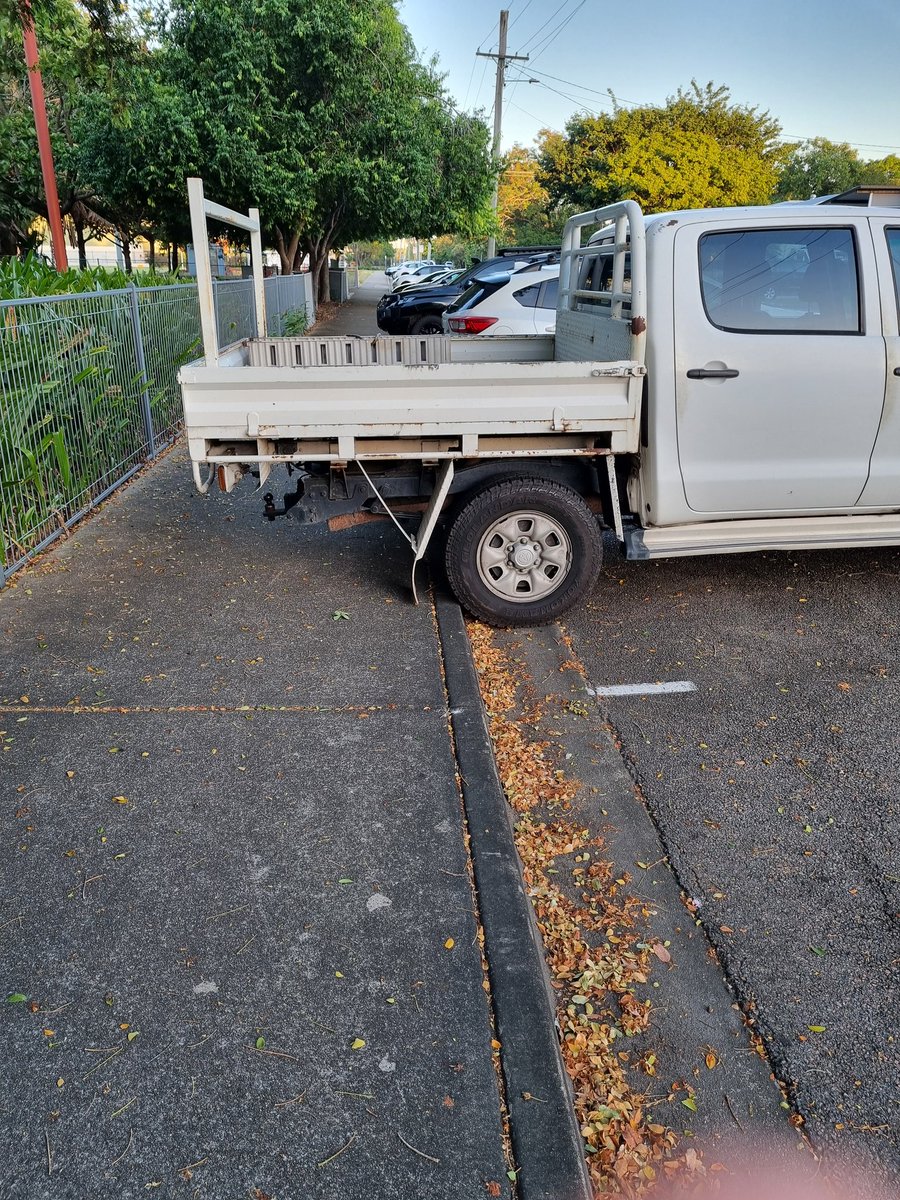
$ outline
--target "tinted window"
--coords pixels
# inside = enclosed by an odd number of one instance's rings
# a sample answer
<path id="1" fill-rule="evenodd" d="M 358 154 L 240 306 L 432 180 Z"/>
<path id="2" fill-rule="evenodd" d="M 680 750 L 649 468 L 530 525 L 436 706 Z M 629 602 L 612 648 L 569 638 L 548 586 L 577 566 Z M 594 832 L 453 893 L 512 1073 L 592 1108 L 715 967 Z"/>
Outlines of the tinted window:
<path id="1" fill-rule="evenodd" d="M 895 292 L 897 298 L 898 310 L 900 310 L 900 229 L 894 228 L 885 230 L 892 264 Z"/>
<path id="2" fill-rule="evenodd" d="M 706 234 L 699 241 L 701 289 L 709 321 L 721 328 L 741 332 L 859 332 L 860 325 L 856 254 L 852 233 L 846 229 L 798 229 L 794 228 Z"/>
<path id="3" fill-rule="evenodd" d="M 554 278 L 546 282 L 543 286 L 538 304 L 541 309 L 556 309 L 557 305 L 558 291 L 558 278 Z"/>
<path id="4" fill-rule="evenodd" d="M 607 253 L 586 257 L 581 260 L 579 267 L 578 286 L 579 290 L 597 292 L 608 292 L 612 290 L 612 281 L 614 257 L 612 247 Z M 576 306 L 577 310 L 589 310 L 595 306 L 609 308 L 611 303 L 608 297 L 600 296 L 596 299 L 579 297 Z M 630 263 L 630 254 L 626 254 L 624 268 L 623 293 L 631 293 Z M 630 311 L 630 303 L 625 301 L 622 308 L 626 312 Z"/>
<path id="5" fill-rule="evenodd" d="M 499 256 L 477 263 L 462 274 L 459 282 L 466 285 L 486 275 L 494 274 L 498 272 L 509 272 L 525 264 L 532 259 L 536 261 L 546 261 L 551 255 L 529 256 L 523 253 L 522 257 L 508 256 Z"/>
<path id="6" fill-rule="evenodd" d="M 531 308 L 535 307 L 537 303 L 540 284 L 533 284 L 512 294 L 514 298 L 521 306 Z"/>
<path id="7" fill-rule="evenodd" d="M 494 274 L 488 279 L 477 281 L 471 284 L 447 309 L 448 313 L 457 313 L 469 310 L 490 296 L 509 282 L 509 275 L 499 275 Z"/>

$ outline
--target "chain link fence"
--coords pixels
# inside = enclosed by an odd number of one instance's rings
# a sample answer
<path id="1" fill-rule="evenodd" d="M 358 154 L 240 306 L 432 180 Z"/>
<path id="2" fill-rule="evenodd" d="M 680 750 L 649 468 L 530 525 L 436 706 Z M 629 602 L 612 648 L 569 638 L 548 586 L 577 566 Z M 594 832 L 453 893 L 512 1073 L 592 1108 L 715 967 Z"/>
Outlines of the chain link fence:
<path id="1" fill-rule="evenodd" d="M 113 491 L 174 438 L 183 417 L 177 375 L 180 366 L 202 354 L 197 286 L 186 284 L 0 302 L 0 583 Z M 214 288 L 220 347 L 255 334 L 253 279 L 215 282 Z M 266 279 L 267 332 L 280 335 L 287 313 L 308 307 L 311 294 L 308 275 Z"/>

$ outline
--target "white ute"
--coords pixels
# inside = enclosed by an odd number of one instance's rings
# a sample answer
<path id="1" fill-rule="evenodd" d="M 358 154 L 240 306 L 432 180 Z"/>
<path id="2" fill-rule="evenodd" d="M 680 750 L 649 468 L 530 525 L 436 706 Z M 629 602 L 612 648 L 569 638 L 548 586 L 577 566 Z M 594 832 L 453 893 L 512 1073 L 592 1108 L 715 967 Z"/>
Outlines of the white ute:
<path id="1" fill-rule="evenodd" d="M 439 518 L 448 510 L 447 573 L 458 599 L 476 616 L 498 624 L 531 624 L 556 619 L 589 590 L 600 567 L 602 522 L 614 528 L 630 559 L 752 550 L 900 544 L 900 211 L 897 192 L 852 194 L 827 204 L 703 210 L 645 216 L 633 201 L 572 217 L 562 240 L 556 336 L 471 337 L 266 337 L 261 282 L 256 286 L 259 336 L 218 351 L 206 259 L 197 258 L 205 358 L 181 369 L 187 437 L 197 484 L 205 492 L 215 479 L 226 492 L 249 470 L 264 484 L 276 464 L 288 464 L 299 483 L 278 508 L 267 493 L 266 515 L 291 511 L 303 521 L 328 521 L 337 528 L 376 517 L 392 517 L 413 549 L 413 578 Z M 258 214 L 243 216 L 206 202 L 199 179 L 190 183 L 195 245 L 203 242 L 207 214 L 258 230 Z M 398 514 L 421 512 L 416 533 L 404 531 Z M 583 245 L 583 232 L 610 225 Z"/>

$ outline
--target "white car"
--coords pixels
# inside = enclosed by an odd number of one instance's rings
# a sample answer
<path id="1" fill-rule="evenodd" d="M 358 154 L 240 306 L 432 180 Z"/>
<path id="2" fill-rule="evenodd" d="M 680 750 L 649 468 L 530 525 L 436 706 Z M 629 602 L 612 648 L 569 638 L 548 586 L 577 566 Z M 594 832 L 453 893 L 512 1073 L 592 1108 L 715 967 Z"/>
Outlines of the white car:
<path id="1" fill-rule="evenodd" d="M 418 260 L 404 260 L 398 263 L 395 263 L 385 269 L 385 273 L 389 278 L 405 269 L 414 267 L 418 265 Z"/>
<path id="2" fill-rule="evenodd" d="M 423 288 L 441 286 L 452 282 L 457 278 L 464 274 L 464 270 L 460 268 L 447 269 L 442 267 L 434 268 L 433 272 L 410 278 L 408 277 L 397 285 L 393 290 L 396 294 Z"/>
<path id="3" fill-rule="evenodd" d="M 439 265 L 432 260 L 421 260 L 410 265 L 405 265 L 398 270 L 392 277 L 392 287 L 396 288 L 399 283 L 408 281 L 435 271 L 439 269 Z"/>
<path id="4" fill-rule="evenodd" d="M 511 272 L 499 270 L 476 282 L 460 295 L 445 311 L 442 318 L 445 333 L 460 335 L 498 336 L 524 334 L 545 335 L 555 333 L 559 264 L 532 263 Z"/>

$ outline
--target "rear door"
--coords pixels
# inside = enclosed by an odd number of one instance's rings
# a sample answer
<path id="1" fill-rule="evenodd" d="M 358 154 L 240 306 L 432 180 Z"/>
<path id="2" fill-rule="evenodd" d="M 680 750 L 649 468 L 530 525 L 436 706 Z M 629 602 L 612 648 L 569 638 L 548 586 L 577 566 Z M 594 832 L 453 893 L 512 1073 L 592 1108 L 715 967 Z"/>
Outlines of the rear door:
<path id="1" fill-rule="evenodd" d="M 886 382 L 884 410 L 871 462 L 868 482 L 861 498 L 862 505 L 892 508 L 900 507 L 900 214 L 894 219 L 872 218 L 871 223 L 877 260 L 884 322 L 886 365 Z"/>
<path id="2" fill-rule="evenodd" d="M 541 333 L 539 317 L 543 315 L 537 307 L 539 302 L 542 285 L 539 280 L 531 283 L 523 283 L 522 287 L 515 289 L 507 303 L 513 306 L 509 315 L 516 327 L 516 332 Z"/>
<path id="3" fill-rule="evenodd" d="M 558 298 L 558 276 L 547 280 L 542 284 L 535 309 L 535 332 L 539 334 L 554 333 L 556 326 L 556 314 Z"/>
<path id="4" fill-rule="evenodd" d="M 791 220 L 775 212 L 762 220 L 734 219 L 711 225 L 683 225 L 675 238 L 675 359 L 678 453 L 687 505 L 698 512 L 725 515 L 781 513 L 853 508 L 865 486 L 883 404 L 885 363 L 873 245 L 866 217 Z"/>

